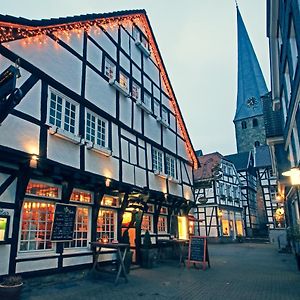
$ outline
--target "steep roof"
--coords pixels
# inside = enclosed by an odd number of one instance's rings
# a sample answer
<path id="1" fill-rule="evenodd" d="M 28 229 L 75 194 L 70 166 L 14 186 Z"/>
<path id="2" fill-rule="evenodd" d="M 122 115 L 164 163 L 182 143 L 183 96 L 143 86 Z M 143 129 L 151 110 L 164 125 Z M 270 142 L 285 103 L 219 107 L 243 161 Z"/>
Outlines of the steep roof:
<path id="1" fill-rule="evenodd" d="M 261 145 L 263 146 L 255 147 L 254 153 L 255 165 L 256 168 L 271 167 L 272 165 L 270 150 L 268 145 Z"/>
<path id="2" fill-rule="evenodd" d="M 237 20 L 238 42 L 238 85 L 237 98 L 236 111 L 234 121 L 261 115 L 263 114 L 262 106 L 260 97 L 264 95 L 268 92 L 266 84 L 257 58 L 249 37 L 238 7 L 237 8 Z"/>
<path id="3" fill-rule="evenodd" d="M 234 164 L 237 171 L 241 171 L 246 170 L 249 168 L 249 164 L 251 157 L 251 152 L 240 152 L 242 153 L 238 153 L 230 155 L 226 155 L 225 158 L 227 160 L 233 163 Z"/>
<path id="4" fill-rule="evenodd" d="M 70 30 L 83 29 L 87 31 L 91 29 L 92 26 L 100 26 L 104 28 L 112 24 L 117 25 L 121 22 L 131 21 L 142 25 L 148 37 L 151 49 L 161 73 L 163 83 L 171 99 L 171 103 L 178 121 L 179 126 L 183 135 L 191 161 L 195 169 L 198 167 L 198 160 L 181 113 L 181 112 L 167 73 L 156 41 L 148 18 L 145 10 L 128 10 L 126 11 L 122 11 L 98 14 L 89 14 L 77 16 L 50 19 L 34 20 L 0 14 L 0 43 L 12 41 L 18 39 L 23 39 L 47 34 L 51 34 L 60 31 L 64 32 Z"/>
<path id="5" fill-rule="evenodd" d="M 200 163 L 200 167 L 194 172 L 194 177 L 195 181 L 198 181 L 211 178 L 213 177 L 213 172 L 215 167 L 220 164 L 221 160 L 224 157 L 218 152 L 213 152 L 215 153 L 205 154 L 207 155 L 198 156 L 198 159 Z"/>

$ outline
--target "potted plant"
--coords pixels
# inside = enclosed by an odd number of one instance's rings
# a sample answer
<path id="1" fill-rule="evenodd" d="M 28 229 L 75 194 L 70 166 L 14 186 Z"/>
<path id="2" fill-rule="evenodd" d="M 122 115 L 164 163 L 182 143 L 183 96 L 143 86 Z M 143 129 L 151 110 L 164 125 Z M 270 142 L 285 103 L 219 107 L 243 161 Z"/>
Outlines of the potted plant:
<path id="1" fill-rule="evenodd" d="M 15 276 L 10 276 L 6 277 L 0 285 L 0 299 L 3 299 L 16 300 L 20 299 L 21 290 L 23 285 L 23 282 L 21 276 L 13 275 Z"/>
<path id="2" fill-rule="evenodd" d="M 152 248 L 151 236 L 148 230 L 146 230 L 141 249 L 141 266 L 145 268 L 152 268 L 157 255 L 156 251 L 157 250 Z"/>

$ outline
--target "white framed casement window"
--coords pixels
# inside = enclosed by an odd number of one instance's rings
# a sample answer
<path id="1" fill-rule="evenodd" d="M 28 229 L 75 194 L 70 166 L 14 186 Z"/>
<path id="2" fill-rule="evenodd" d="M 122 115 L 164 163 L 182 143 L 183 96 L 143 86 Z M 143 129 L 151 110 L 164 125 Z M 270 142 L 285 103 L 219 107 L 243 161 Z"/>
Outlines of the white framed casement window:
<path id="1" fill-rule="evenodd" d="M 86 134 L 85 137 L 86 141 L 90 142 L 103 148 L 108 148 L 108 121 L 95 114 L 88 110 L 86 110 L 86 131 L 85 129 Z"/>
<path id="2" fill-rule="evenodd" d="M 78 134 L 78 117 L 79 105 L 67 97 L 55 90 L 51 88 L 50 91 L 49 109 L 48 118 L 49 124 L 57 127 L 62 129 L 66 132 L 76 135 Z"/>
<path id="3" fill-rule="evenodd" d="M 175 158 L 169 155 L 166 155 L 166 174 L 172 177 L 172 178 L 176 178 L 175 165 Z"/>
<path id="4" fill-rule="evenodd" d="M 105 61 L 104 68 L 104 72 L 105 76 L 107 76 L 109 80 L 109 81 L 114 80 L 115 80 L 116 76 L 116 67 L 114 63 L 109 59 L 106 56 Z"/>
<path id="5" fill-rule="evenodd" d="M 139 85 L 134 82 L 132 82 L 132 90 L 131 94 L 134 99 L 138 101 L 142 100 L 141 99 L 141 90 L 139 86 Z"/>
<path id="6" fill-rule="evenodd" d="M 129 91 L 129 79 L 124 73 L 120 72 L 119 77 L 119 83 L 122 89 L 128 93 Z"/>
<path id="7" fill-rule="evenodd" d="M 70 200 L 73 204 L 77 206 L 75 222 L 73 240 L 70 242 L 64 242 L 64 249 L 72 249 L 76 248 L 83 249 L 87 249 L 89 245 L 90 240 L 91 216 L 91 205 L 87 205 L 93 203 L 93 195 L 91 192 L 77 189 L 74 189 L 71 195 Z"/>
<path id="8" fill-rule="evenodd" d="M 158 100 L 154 99 L 154 104 L 153 102 L 154 106 L 154 114 L 159 121 L 160 117 L 160 102 Z"/>
<path id="9" fill-rule="evenodd" d="M 161 117 L 161 121 L 162 125 L 166 126 L 164 127 L 169 127 L 169 113 L 167 109 L 163 107 L 162 106 Z"/>
<path id="10" fill-rule="evenodd" d="M 163 172 L 163 152 L 155 148 L 152 148 L 152 166 L 154 171 Z"/>
<path id="11" fill-rule="evenodd" d="M 112 241 L 117 239 L 117 211 L 112 209 L 102 208 L 101 207 L 98 213 L 97 224 L 97 237 L 96 235 L 97 240 L 100 240 L 104 238 L 108 240 L 108 242 L 112 242 Z"/>
<path id="12" fill-rule="evenodd" d="M 144 233 L 145 232 L 148 230 L 149 232 L 153 232 L 153 215 L 151 214 L 144 214 L 143 217 L 141 225 L 141 229 Z"/>
<path id="13" fill-rule="evenodd" d="M 167 217 L 165 216 L 161 216 L 161 214 L 158 218 L 157 229 L 158 233 L 167 233 Z"/>

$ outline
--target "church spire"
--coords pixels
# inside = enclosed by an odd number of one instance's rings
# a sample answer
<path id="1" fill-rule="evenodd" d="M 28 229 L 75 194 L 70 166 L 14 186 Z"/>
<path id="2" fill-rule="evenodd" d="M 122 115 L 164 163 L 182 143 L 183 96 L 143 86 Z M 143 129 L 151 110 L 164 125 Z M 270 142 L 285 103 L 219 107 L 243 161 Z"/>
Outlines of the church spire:
<path id="1" fill-rule="evenodd" d="M 237 16 L 238 40 L 238 85 L 237 100 L 236 111 L 234 121 L 238 121 L 247 118 L 249 118 L 263 114 L 260 97 L 268 92 L 266 84 L 258 61 L 246 29 L 236 2 Z"/>

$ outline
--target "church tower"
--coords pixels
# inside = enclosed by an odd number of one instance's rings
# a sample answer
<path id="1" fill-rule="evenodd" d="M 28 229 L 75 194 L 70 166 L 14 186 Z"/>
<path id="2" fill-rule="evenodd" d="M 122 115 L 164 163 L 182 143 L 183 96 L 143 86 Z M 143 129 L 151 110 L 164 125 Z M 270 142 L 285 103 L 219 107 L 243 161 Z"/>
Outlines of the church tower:
<path id="1" fill-rule="evenodd" d="M 261 145 L 266 144 L 266 137 L 261 96 L 265 95 L 268 91 L 260 66 L 243 21 L 238 6 L 237 7 L 238 48 L 238 85 L 236 111 L 235 116 L 233 121 L 235 126 L 237 149 L 237 153 L 251 151 L 255 147 Z"/>

